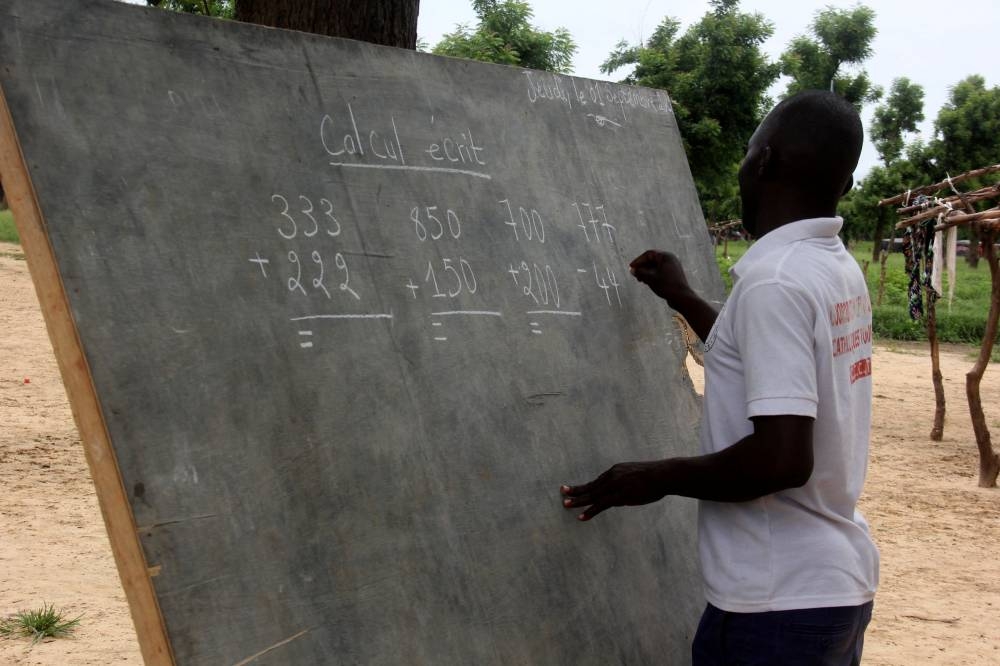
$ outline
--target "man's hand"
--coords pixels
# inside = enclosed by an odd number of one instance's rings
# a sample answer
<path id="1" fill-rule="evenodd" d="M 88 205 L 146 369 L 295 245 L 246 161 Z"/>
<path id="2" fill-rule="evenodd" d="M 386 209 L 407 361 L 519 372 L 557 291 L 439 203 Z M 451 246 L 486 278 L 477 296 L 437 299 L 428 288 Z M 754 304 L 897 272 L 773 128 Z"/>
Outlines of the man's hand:
<path id="1" fill-rule="evenodd" d="M 656 294 L 667 301 L 668 305 L 682 315 L 702 341 L 705 341 L 717 317 L 717 312 L 713 306 L 695 294 L 688 283 L 680 260 L 673 254 L 656 250 L 648 250 L 631 262 L 629 268 L 634 277 L 648 286 Z"/>
<path id="2" fill-rule="evenodd" d="M 667 301 L 675 310 L 684 298 L 689 298 L 692 292 L 680 261 L 676 256 L 670 253 L 657 250 L 648 250 L 631 262 L 629 266 L 630 271 L 637 280 L 647 285 L 654 293 Z"/>
<path id="3" fill-rule="evenodd" d="M 664 467 L 670 461 L 656 461 L 654 462 L 637 462 L 616 464 L 593 481 L 579 486 L 561 486 L 560 491 L 564 495 L 563 506 L 567 508 L 588 506 L 577 518 L 582 521 L 587 521 L 610 507 L 644 505 L 663 499 L 666 493 L 662 479 Z"/>

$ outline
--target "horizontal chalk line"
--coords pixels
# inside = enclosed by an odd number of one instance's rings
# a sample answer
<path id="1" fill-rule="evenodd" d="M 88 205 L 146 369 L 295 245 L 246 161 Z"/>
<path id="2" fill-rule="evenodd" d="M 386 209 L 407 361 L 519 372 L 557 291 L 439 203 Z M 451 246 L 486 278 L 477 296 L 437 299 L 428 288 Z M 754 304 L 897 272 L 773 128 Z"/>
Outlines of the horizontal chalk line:
<path id="1" fill-rule="evenodd" d="M 373 313 L 371 314 L 337 314 L 311 315 L 291 318 L 290 321 L 297 321 L 319 319 L 394 319 L 391 313 L 384 314 L 380 313 Z"/>
<path id="2" fill-rule="evenodd" d="M 566 311 L 554 310 L 535 310 L 531 311 L 527 311 L 526 314 L 549 314 L 553 315 L 576 316 L 582 316 L 581 312 Z"/>
<path id="3" fill-rule="evenodd" d="M 330 166 L 336 166 L 348 168 L 362 168 L 386 170 L 421 171 L 426 172 L 451 173 L 471 176 L 491 180 L 492 176 L 489 174 L 468 170 L 443 167 L 418 166 L 404 165 L 390 165 L 368 164 L 352 163 L 330 162 Z"/>

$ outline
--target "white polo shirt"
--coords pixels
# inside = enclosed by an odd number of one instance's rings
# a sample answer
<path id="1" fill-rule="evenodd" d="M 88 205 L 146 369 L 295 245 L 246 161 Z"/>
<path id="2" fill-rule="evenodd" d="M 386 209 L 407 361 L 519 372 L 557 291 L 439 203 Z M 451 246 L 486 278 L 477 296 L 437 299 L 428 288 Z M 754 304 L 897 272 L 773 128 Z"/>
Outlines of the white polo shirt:
<path id="1" fill-rule="evenodd" d="M 753 432 L 751 417 L 769 415 L 800 415 L 814 418 L 814 470 L 805 486 L 778 492 L 747 503 L 699 502 L 699 550 L 707 600 L 716 607 L 737 613 L 857 605 L 873 600 L 878 579 L 878 554 L 865 521 L 855 508 L 866 475 L 871 417 L 871 306 L 863 274 L 837 235 L 842 225 L 842 218 L 818 218 L 796 221 L 769 232 L 756 242 L 731 269 L 735 285 L 706 341 L 704 410 L 701 436 L 704 453 L 713 453 L 732 445 Z"/>

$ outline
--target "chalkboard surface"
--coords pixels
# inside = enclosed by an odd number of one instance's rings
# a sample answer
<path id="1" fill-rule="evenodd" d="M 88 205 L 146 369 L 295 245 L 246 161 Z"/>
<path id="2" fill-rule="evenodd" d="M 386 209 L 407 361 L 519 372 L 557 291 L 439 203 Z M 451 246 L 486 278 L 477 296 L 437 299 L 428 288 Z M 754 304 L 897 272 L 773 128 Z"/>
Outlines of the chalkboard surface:
<path id="1" fill-rule="evenodd" d="M 580 524 L 559 504 L 558 485 L 587 480 L 614 462 L 695 452 L 700 405 L 682 368 L 684 346 L 665 306 L 627 274 L 627 261 L 651 246 L 682 255 L 695 288 L 720 298 L 722 290 L 667 93 L 97 1 L 5 0 L 0 5 L 0 82 L 113 451 L 113 460 L 93 460 L 118 472 L 174 659 L 181 664 L 349 664 L 685 664 L 702 599 L 695 547 L 694 503 L 676 498 Z"/>

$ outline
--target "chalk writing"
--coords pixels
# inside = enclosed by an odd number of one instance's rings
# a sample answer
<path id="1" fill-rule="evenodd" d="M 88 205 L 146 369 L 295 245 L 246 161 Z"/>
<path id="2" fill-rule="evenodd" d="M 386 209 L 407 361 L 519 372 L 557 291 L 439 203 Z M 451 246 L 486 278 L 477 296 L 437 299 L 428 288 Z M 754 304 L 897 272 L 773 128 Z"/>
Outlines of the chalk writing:
<path id="1" fill-rule="evenodd" d="M 295 219 L 290 213 L 291 206 L 284 195 L 276 193 L 271 196 L 271 202 L 280 203 L 281 210 L 278 214 L 289 223 L 283 226 L 279 225 L 277 229 L 279 235 L 286 240 L 292 240 L 298 235 L 299 226 Z M 330 236 L 335 237 L 341 233 L 341 226 L 338 220 L 333 214 L 334 207 L 331 201 L 325 198 L 320 198 L 320 204 L 323 210 L 325 233 Z M 303 235 L 310 238 L 316 235 L 321 226 L 313 214 L 315 209 L 311 199 L 304 195 L 299 195 L 298 200 L 303 206 L 299 212 L 308 219 L 307 230 L 310 225 L 310 230 L 303 231 Z"/>
<path id="2" fill-rule="evenodd" d="M 518 223 L 509 199 L 504 199 L 497 202 L 506 208 L 507 214 L 504 224 L 512 228 L 515 240 L 519 242 L 520 238 L 518 231 L 520 225 L 521 233 L 529 242 L 534 239 L 541 243 L 545 243 L 545 225 L 539 212 L 533 208 L 529 209 L 519 206 L 517 217 L 520 222 Z"/>
<path id="3" fill-rule="evenodd" d="M 552 303 L 556 308 L 560 307 L 560 294 L 555 274 L 550 265 L 540 266 L 536 263 L 529 264 L 525 260 L 518 265 L 510 264 L 507 271 L 511 276 L 515 287 L 519 287 L 523 295 L 532 299 L 534 303 L 548 305 Z"/>
<path id="4" fill-rule="evenodd" d="M 459 133 L 459 138 L 444 137 L 440 142 L 432 142 L 424 152 L 434 161 L 445 161 L 453 163 L 487 165 L 480 155 L 485 149 L 475 144 L 471 129 Z"/>
<path id="5" fill-rule="evenodd" d="M 619 290 L 620 283 L 617 280 L 615 273 L 610 267 L 606 267 L 604 272 L 599 271 L 595 262 L 593 265 L 593 271 L 597 285 L 604 290 L 608 305 L 612 305 L 612 301 L 610 295 L 610 290 L 613 288 L 616 295 L 616 299 L 619 307 L 623 306 Z"/>
<path id="6" fill-rule="evenodd" d="M 595 205 L 575 202 L 571 206 L 576 209 L 579 222 L 577 226 L 582 230 L 587 242 L 592 242 L 601 243 L 601 230 L 607 237 L 608 242 L 614 243 L 614 233 L 617 229 L 609 223 L 605 211 L 604 204 Z M 588 225 L 592 233 L 588 232 Z"/>
<path id="7" fill-rule="evenodd" d="M 452 283 L 446 291 L 442 291 L 438 283 L 437 272 L 433 261 L 427 261 L 427 271 L 424 279 L 425 283 L 431 285 L 433 290 L 432 297 L 437 298 L 454 298 L 462 293 L 475 294 L 478 288 L 478 284 L 473 270 L 468 261 L 460 257 L 457 263 L 457 269 L 453 259 L 444 258 L 440 260 L 444 273 L 451 275 L 449 279 Z"/>
<path id="8" fill-rule="evenodd" d="M 255 263 L 259 265 L 262 274 L 264 278 L 268 278 L 265 266 L 271 262 L 269 260 L 260 256 L 259 252 L 256 252 L 254 258 L 250 258 L 249 260 L 251 263 Z"/>
<path id="9" fill-rule="evenodd" d="M 347 103 L 345 113 L 322 115 L 319 128 L 320 142 L 329 160 L 329 164 L 334 167 L 462 174 L 491 180 L 491 175 L 477 169 L 487 165 L 486 147 L 477 141 L 471 128 L 466 128 L 426 143 L 425 148 L 416 150 L 416 162 L 425 161 L 422 165 L 409 159 L 394 115 L 390 114 L 387 121 L 371 123 L 357 112 L 352 104 Z M 430 122 L 435 123 L 432 115 Z"/>
<path id="10" fill-rule="evenodd" d="M 440 218 L 435 212 L 439 210 L 437 206 L 424 207 L 424 219 L 421 219 L 421 207 L 415 206 L 411 209 L 410 220 L 414 223 L 414 227 L 417 238 L 422 242 L 428 239 L 437 240 L 445 236 L 445 227 Z M 461 222 L 457 214 L 452 209 L 446 209 L 445 216 L 447 223 L 447 231 L 451 238 L 457 240 L 461 235 Z"/>
<path id="11" fill-rule="evenodd" d="M 624 126 L 600 114 L 596 114 L 588 113 L 587 116 L 593 119 L 598 127 L 609 127 L 609 129 L 620 128 Z"/>

